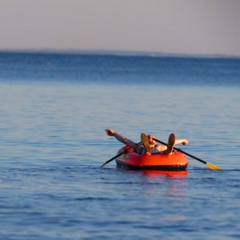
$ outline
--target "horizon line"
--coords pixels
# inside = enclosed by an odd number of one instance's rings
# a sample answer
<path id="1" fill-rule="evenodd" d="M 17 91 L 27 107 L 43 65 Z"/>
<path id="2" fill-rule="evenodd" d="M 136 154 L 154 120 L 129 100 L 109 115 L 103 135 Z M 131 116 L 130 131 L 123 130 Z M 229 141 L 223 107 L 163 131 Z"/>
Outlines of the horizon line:
<path id="1" fill-rule="evenodd" d="M 50 49 L 46 48 L 40 49 L 1 49 L 0 47 L 0 53 L 27 53 L 32 54 L 36 53 L 45 54 L 77 54 L 82 55 L 80 54 L 93 55 L 101 55 L 116 56 L 137 57 L 180 57 L 185 58 L 189 57 L 196 58 L 240 58 L 240 55 L 222 54 L 211 54 L 189 53 L 171 53 L 167 52 L 149 51 L 116 50 L 86 49 L 88 50 L 74 49 Z"/>

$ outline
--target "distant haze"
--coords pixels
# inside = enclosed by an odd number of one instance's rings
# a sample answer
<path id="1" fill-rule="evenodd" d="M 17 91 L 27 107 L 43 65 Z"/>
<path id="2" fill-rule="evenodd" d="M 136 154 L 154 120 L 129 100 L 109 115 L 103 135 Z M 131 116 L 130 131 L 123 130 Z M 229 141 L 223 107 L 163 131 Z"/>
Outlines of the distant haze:
<path id="1" fill-rule="evenodd" d="M 240 56 L 240 0 L 234 0 L 0 0 L 0 50 L 102 50 L 135 51 L 157 52 L 179 54 L 219 54 Z"/>

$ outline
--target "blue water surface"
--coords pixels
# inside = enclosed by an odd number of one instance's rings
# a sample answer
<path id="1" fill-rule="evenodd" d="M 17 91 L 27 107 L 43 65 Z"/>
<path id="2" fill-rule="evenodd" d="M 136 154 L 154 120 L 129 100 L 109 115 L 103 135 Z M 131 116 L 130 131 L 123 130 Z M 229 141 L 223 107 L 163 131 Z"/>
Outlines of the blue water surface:
<path id="1" fill-rule="evenodd" d="M 240 60 L 236 58 L 210 58 L 127 56 L 47 53 L 21 53 L 1 52 L 0 57 L 0 147 L 1 151 L 0 186 L 1 190 L 0 203 L 0 238 L 8 240 L 23 239 L 39 240 L 94 239 L 240 239 L 239 217 L 240 213 L 240 169 L 239 165 L 240 119 L 239 111 L 240 95 Z M 117 169 L 114 160 L 101 169 L 100 165 L 115 155 L 122 144 L 104 133 L 105 128 L 111 128 L 138 143 L 141 132 L 151 133 L 162 141 L 166 141 L 170 133 L 174 132 L 178 138 L 187 138 L 190 144 L 180 147 L 186 152 L 222 168 L 222 171 L 213 171 L 206 165 L 190 157 L 187 172 L 178 173 L 129 171 Z"/>

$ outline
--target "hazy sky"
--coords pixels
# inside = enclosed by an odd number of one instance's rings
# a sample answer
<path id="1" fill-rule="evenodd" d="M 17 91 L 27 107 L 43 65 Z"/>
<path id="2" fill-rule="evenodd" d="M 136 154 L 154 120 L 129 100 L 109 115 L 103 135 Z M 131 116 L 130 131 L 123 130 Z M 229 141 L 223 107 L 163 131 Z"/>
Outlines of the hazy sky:
<path id="1" fill-rule="evenodd" d="M 221 54 L 240 55 L 240 0 L 0 0 L 0 49 L 22 49 L 39 50 L 43 49 L 78 50 L 120 50 L 162 52 L 169 53 L 214 54 Z"/>

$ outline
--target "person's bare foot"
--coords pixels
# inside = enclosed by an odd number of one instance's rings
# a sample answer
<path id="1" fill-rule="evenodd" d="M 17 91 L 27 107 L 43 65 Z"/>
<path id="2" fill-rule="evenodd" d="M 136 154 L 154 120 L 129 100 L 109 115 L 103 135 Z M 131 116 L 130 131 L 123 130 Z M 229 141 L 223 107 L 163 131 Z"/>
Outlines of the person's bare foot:
<path id="1" fill-rule="evenodd" d="M 171 133 L 169 137 L 168 142 L 166 153 L 168 154 L 172 153 L 174 145 L 175 145 L 175 138 L 176 140 L 175 134 Z"/>
<path id="2" fill-rule="evenodd" d="M 143 145 L 145 149 L 145 154 L 147 155 L 151 155 L 150 151 L 151 151 L 150 145 L 149 144 L 149 140 L 146 134 L 144 133 L 142 133 L 141 136 L 141 140 Z"/>

